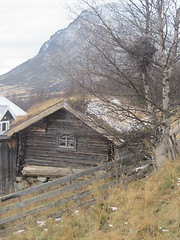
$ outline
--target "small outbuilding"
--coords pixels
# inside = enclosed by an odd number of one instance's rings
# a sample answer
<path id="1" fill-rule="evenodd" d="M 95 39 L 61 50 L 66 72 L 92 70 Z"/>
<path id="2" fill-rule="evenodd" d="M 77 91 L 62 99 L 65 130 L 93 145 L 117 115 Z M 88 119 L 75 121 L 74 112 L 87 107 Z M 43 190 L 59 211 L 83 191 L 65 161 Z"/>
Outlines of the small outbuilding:
<path id="1" fill-rule="evenodd" d="M 18 117 L 25 116 L 27 113 L 16 105 L 9 100 L 5 97 L 4 96 L 0 96 L 0 135 L 4 134 L 10 127 L 10 125 L 11 121 L 16 119 Z"/>

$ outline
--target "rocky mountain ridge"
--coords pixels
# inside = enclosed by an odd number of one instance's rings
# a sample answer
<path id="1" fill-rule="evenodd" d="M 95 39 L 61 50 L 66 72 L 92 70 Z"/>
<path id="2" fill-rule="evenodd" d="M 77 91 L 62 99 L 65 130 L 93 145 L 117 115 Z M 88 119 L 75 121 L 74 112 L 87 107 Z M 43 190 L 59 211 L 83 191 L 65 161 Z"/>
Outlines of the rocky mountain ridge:
<path id="1" fill-rule="evenodd" d="M 65 69 L 61 66 L 65 66 L 68 64 L 69 58 L 74 58 L 78 55 L 86 41 L 86 37 L 82 34 L 81 30 L 83 21 L 90 16 L 88 11 L 84 11 L 66 28 L 58 31 L 53 35 L 52 35 L 48 41 L 44 43 L 40 49 L 38 54 L 34 57 L 13 69 L 9 72 L 0 76 L 0 93 L 6 96 L 10 96 L 15 95 L 21 98 L 25 98 L 38 92 L 39 91 L 43 91 L 46 95 L 63 93 L 67 89 L 69 82 L 66 76 Z"/>

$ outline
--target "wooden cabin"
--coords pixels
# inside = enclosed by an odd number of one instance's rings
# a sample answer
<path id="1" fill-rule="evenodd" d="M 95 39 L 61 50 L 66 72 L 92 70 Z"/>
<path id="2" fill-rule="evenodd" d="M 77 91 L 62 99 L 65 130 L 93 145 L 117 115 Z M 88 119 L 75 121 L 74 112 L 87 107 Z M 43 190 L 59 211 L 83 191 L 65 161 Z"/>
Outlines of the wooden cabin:
<path id="1" fill-rule="evenodd" d="M 6 170 L 7 174 L 3 178 L 9 178 L 8 174 L 12 175 L 9 169 L 13 166 L 13 176 L 22 174 L 33 176 L 41 176 L 46 175 L 50 176 L 54 174 L 54 168 L 58 169 L 60 176 L 62 172 L 62 168 L 66 172 L 71 167 L 74 171 L 99 165 L 100 164 L 112 160 L 114 157 L 114 144 L 120 144 L 120 142 L 116 143 L 112 136 L 108 135 L 106 131 L 102 128 L 91 118 L 86 115 L 79 112 L 71 107 L 65 102 L 60 102 L 33 116 L 28 117 L 24 120 L 14 125 L 7 133 L 7 139 L 1 139 L 1 145 L 4 151 L 6 151 L 6 155 L 1 154 L 0 159 L 0 178 L 2 178 L 2 169 L 1 167 L 2 163 L 7 162 L 7 155 L 9 164 Z M 13 143 L 13 147 L 8 147 Z M 47 166 L 51 170 L 47 171 Z"/>

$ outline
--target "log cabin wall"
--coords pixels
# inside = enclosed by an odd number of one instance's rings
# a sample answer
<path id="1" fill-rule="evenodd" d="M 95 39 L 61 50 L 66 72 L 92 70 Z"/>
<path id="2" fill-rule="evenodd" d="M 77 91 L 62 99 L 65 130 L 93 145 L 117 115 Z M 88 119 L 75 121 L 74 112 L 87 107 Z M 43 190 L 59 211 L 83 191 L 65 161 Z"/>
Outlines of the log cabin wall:
<path id="1" fill-rule="evenodd" d="M 17 150 L 17 141 L 13 139 L 8 139 L 10 140 L 0 140 L 0 194 L 9 193 L 7 192 L 13 191 L 14 187 L 14 183 L 16 178 L 16 168 Z"/>
<path id="2" fill-rule="evenodd" d="M 19 148 L 19 160 L 22 165 L 26 164 L 42 166 L 67 167 L 78 168 L 82 168 L 95 166 L 108 161 L 110 156 L 109 152 L 111 148 L 112 144 L 109 140 L 88 126 L 77 118 L 72 114 L 63 108 L 58 111 L 39 121 L 22 131 L 20 135 Z"/>

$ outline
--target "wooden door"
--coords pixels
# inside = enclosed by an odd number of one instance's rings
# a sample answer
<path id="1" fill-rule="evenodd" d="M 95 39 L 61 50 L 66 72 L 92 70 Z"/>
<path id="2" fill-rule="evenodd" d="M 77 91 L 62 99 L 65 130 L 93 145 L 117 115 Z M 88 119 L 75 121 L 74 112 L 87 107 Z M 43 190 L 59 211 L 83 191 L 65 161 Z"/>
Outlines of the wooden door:
<path id="1" fill-rule="evenodd" d="M 9 139 L 7 140 L 0 140 L 0 194 L 3 194 L 8 193 L 14 190 L 14 184 L 16 176 L 16 172 L 17 146 L 17 142 L 18 141 Z"/>

